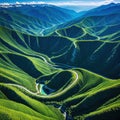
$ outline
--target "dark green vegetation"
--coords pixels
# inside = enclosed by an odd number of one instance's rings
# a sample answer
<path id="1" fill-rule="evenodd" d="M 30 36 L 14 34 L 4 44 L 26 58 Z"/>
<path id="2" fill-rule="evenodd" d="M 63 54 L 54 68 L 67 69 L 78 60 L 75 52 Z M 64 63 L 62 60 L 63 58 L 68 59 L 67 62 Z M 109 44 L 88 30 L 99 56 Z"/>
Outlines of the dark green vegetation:
<path id="1" fill-rule="evenodd" d="M 120 76 L 120 65 L 119 67 L 120 59 L 120 29 L 119 31 L 120 25 L 120 13 L 119 13 L 115 12 L 117 13 L 107 15 L 97 16 L 89 16 L 81 19 L 81 18 L 74 20 L 76 21 L 71 21 L 69 24 L 70 26 L 63 29 L 56 30 L 52 35 L 57 36 L 59 36 L 61 38 L 65 38 L 73 43 L 71 48 L 67 53 L 62 56 L 52 58 L 54 59 L 52 60 L 56 62 L 58 61 L 62 63 L 70 65 L 84 68 L 100 74 L 111 78 L 119 78 Z M 69 60 L 67 59 L 70 58 Z M 62 58 L 62 62 L 61 60 Z"/>
<path id="2" fill-rule="evenodd" d="M 55 26 L 54 30 L 52 29 L 48 32 L 53 31 L 50 35 L 44 36 L 39 36 L 43 34 L 43 26 L 49 28 L 49 24 L 60 24 L 59 20 L 63 20 L 62 22 L 69 20 L 66 16 L 66 20 L 62 19 L 61 14 L 53 15 L 57 19 L 56 23 L 53 19 L 53 23 L 41 20 L 34 14 L 38 11 L 37 6 L 34 13 L 28 14 L 30 12 L 26 11 L 24 15 L 24 9 L 31 7 L 27 6 L 23 6 L 23 10 L 21 10 L 22 7 L 15 8 L 20 12 L 11 12 L 13 8 L 1 8 L 0 13 L 0 76 L 0 119 L 5 120 L 15 120 L 19 119 L 24 120 L 62 120 L 66 119 L 69 120 L 68 117 L 75 120 L 120 120 L 120 48 L 120 30 L 119 32 L 120 24 L 120 14 L 118 10 L 119 3 L 113 12 L 100 15 L 91 13 L 88 17 L 88 13 L 83 16 L 59 26 Z M 37 83 L 43 83 L 46 85 L 42 88 L 46 91 L 52 90 L 53 92 L 48 95 L 43 95 L 37 91 Z M 40 9 L 51 9 L 53 6 L 45 6 Z M 104 6 L 98 9 L 103 13 L 103 7 L 109 9 L 109 6 Z M 37 33 L 38 28 L 42 34 Z M 70 10 L 69 12 L 66 14 L 70 14 Z M 59 111 L 63 111 L 63 114 Z"/>

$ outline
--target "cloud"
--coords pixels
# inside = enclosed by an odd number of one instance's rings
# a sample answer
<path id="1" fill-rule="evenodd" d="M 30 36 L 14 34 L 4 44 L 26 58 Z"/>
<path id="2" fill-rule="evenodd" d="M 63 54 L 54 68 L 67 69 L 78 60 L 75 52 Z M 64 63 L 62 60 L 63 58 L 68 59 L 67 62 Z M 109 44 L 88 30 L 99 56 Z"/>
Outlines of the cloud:
<path id="1" fill-rule="evenodd" d="M 48 2 L 46 3 L 51 4 L 59 6 L 98 6 L 108 4 L 112 2 L 116 2 L 113 0 L 106 0 L 93 2 L 91 1 L 81 1 L 75 0 L 77 1 L 65 2 L 58 2 L 60 1 L 56 2 Z"/>
<path id="2" fill-rule="evenodd" d="M 46 4 L 46 2 L 38 1 L 40 2 L 31 1 L 33 2 L 20 2 L 16 1 L 16 5 L 17 4 L 29 5 L 34 4 L 32 5 L 37 4 Z"/>
<path id="3" fill-rule="evenodd" d="M 9 5 L 11 4 L 7 3 L 0 3 L 0 5 L 10 6 Z"/>
<path id="4" fill-rule="evenodd" d="M 116 3 L 119 2 L 120 4 L 120 0 L 34 0 L 30 2 L 18 2 L 21 0 L 17 0 L 19 1 L 16 1 L 16 3 L 0 3 L 1 6 L 2 4 L 2 6 L 7 8 L 8 7 L 12 7 L 12 4 L 16 4 L 17 7 L 21 6 L 21 4 L 26 5 L 32 5 L 34 6 L 36 4 L 50 4 L 65 8 L 72 9 L 76 11 L 82 11 L 91 9 L 99 6 L 108 4 L 112 2 Z"/>
<path id="5" fill-rule="evenodd" d="M 115 2 L 115 0 L 105 0 L 105 3 L 110 3 Z"/>
<path id="6" fill-rule="evenodd" d="M 59 6 L 99 6 L 104 4 L 108 4 L 112 2 L 115 2 L 115 0 L 107 0 L 95 1 L 94 3 L 94 0 L 93 1 L 91 0 L 87 1 L 89 0 L 86 1 L 82 0 L 77 0 L 65 1 L 61 1 L 57 0 L 59 1 L 53 0 L 51 2 L 49 1 L 44 2 L 46 1 L 41 1 L 35 2 L 37 1 L 27 2 L 20 2 L 16 1 L 16 4 L 51 4 Z M 2 3 L 6 5 L 10 3 Z"/>

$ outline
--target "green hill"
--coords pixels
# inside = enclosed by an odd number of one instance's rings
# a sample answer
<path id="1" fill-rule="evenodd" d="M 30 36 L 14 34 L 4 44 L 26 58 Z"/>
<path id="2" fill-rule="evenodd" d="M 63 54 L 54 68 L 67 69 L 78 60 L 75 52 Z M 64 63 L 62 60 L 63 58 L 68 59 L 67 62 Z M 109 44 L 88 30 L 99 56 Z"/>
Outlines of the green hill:
<path id="1" fill-rule="evenodd" d="M 1 99 L 2 97 L 1 103 L 0 103 L 2 107 L 6 107 L 6 108 L 9 113 L 9 109 L 11 109 L 20 112 L 18 111 L 24 112 L 25 116 L 23 114 L 21 119 L 24 119 L 24 117 L 28 117 L 26 114 L 30 115 L 39 117 L 41 113 L 43 115 L 43 119 L 47 119 L 48 118 L 44 118 L 45 115 L 45 117 L 49 116 L 48 120 L 52 114 L 50 111 L 46 112 L 48 108 L 43 104 L 37 101 L 38 100 L 45 103 L 49 104 L 49 109 L 49 110 L 53 111 L 56 110 L 50 107 L 50 106 L 56 104 L 63 107 L 63 111 L 65 111 L 76 120 L 81 119 L 97 119 L 101 118 L 115 120 L 113 119 L 119 120 L 119 116 L 120 106 L 119 102 L 120 100 L 119 94 L 120 84 L 119 80 L 113 80 L 106 78 L 103 77 L 96 74 L 83 69 L 69 69 L 71 70 L 62 71 L 52 75 L 48 76 L 48 75 L 41 78 L 39 78 L 39 81 L 45 80 L 46 82 L 46 86 L 56 91 L 49 95 L 39 95 L 31 93 L 30 93 L 19 86 L 12 84 L 7 83 L 7 84 L 4 83 L 0 84 L 1 94 Z M 62 115 L 60 118 L 60 114 L 58 109 L 58 114 L 56 111 L 57 117 L 53 112 L 53 118 L 51 119 L 62 119 Z M 13 103 L 12 102 L 12 101 L 19 102 L 19 104 L 15 103 L 14 106 L 8 106 Z M 7 117 L 11 117 L 12 113 L 12 111 L 11 110 Z M 11 118 L 13 119 L 20 116 L 17 115 L 17 114 L 16 115 Z M 6 112 L 2 110 L 2 114 L 6 114 Z M 13 101 L 4 100 L 2 99 L 6 99 L 6 98 Z M 47 82 L 44 78 L 48 77 Z M 20 107 L 15 108 L 16 104 Z M 112 114 L 109 117 L 108 114 Z M 33 110 L 29 109 L 32 108 Z M 38 113 L 34 112 L 37 111 Z M 64 77 L 62 76 L 65 75 Z M 34 117 L 32 118 L 35 119 Z"/>
<path id="2" fill-rule="evenodd" d="M 57 89 L 60 86 L 64 86 L 60 88 L 55 92 L 49 96 L 47 97 L 46 95 L 46 99 L 54 100 L 59 101 L 56 103 L 62 105 L 63 108 L 69 112 L 69 114 L 73 116 L 75 120 L 76 119 L 99 119 L 103 118 L 104 119 L 109 119 L 113 120 L 114 119 L 118 120 L 119 119 L 120 103 L 119 93 L 120 85 L 120 81 L 118 80 L 113 80 L 106 78 L 103 77 L 96 74 L 83 69 L 73 69 L 69 71 L 65 71 L 51 77 L 53 79 L 50 79 L 47 85 L 48 86 L 53 89 L 56 89 L 57 86 Z M 68 74 L 63 72 L 69 72 L 71 73 L 73 77 L 68 78 Z M 66 74 L 67 74 L 67 76 L 65 75 L 64 79 L 62 79 L 63 74 Z M 113 114 L 113 116 L 108 116 L 109 114 Z M 66 79 L 66 83 L 64 83 L 65 81 Z M 42 98 L 41 96 L 40 100 Z M 41 80 L 43 79 L 38 79 Z M 57 82 L 56 84 L 55 81 Z M 58 87 L 57 84 L 59 85 Z M 60 78 L 60 82 L 59 80 Z"/>

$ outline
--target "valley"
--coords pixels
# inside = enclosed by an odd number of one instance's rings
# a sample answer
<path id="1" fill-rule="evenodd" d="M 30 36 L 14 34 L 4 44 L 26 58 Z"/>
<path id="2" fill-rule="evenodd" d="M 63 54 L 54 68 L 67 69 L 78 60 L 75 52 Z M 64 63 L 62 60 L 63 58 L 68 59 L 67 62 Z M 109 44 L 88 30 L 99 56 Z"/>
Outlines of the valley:
<path id="1" fill-rule="evenodd" d="M 51 120 L 120 120 L 120 62 L 120 18 L 120 4 L 108 4 L 94 9 L 87 12 L 81 16 L 76 12 L 50 5 L 37 5 L 35 6 L 25 5 L 18 7 L 14 6 L 6 8 L 3 6 L 0 7 L 0 120 Z M 113 7 L 113 11 L 107 12 Z M 98 8 L 100 11 L 95 12 Z"/>

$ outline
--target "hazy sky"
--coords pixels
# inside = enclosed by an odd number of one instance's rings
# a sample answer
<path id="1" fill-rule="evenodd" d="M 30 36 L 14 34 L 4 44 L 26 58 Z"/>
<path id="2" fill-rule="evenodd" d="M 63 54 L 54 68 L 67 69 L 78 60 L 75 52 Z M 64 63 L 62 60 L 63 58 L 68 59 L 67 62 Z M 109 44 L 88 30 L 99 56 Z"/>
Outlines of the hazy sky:
<path id="1" fill-rule="evenodd" d="M 47 4 L 51 4 L 66 8 L 73 9 L 77 11 L 82 11 L 90 9 L 101 5 L 108 4 L 112 2 L 118 3 L 116 2 L 119 2 L 120 4 L 120 0 L 0 0 L 0 3 L 17 3 L 17 4 L 21 3 L 21 2 L 25 4 L 26 3 L 33 4 L 31 3 L 36 4 L 34 3 L 41 4 L 39 3 Z"/>

